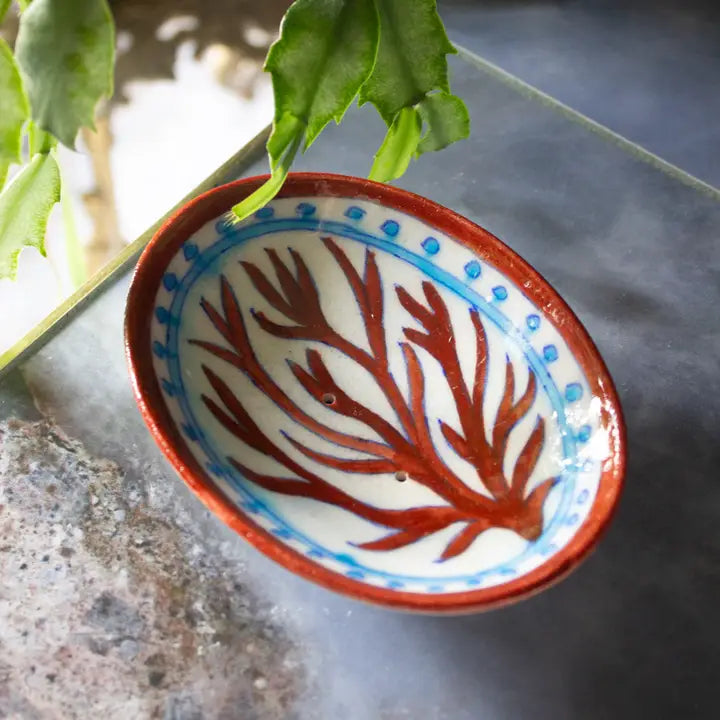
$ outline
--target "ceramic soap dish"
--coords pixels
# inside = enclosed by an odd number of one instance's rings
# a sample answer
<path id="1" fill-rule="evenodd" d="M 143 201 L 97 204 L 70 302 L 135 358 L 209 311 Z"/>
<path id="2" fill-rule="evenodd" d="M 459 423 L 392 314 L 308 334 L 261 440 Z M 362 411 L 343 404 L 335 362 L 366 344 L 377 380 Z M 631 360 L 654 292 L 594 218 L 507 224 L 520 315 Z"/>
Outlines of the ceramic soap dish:
<path id="1" fill-rule="evenodd" d="M 264 553 L 296 573 L 346 595 L 392 607 L 431 612 L 474 612 L 514 601 L 559 580 L 588 553 L 607 524 L 618 499 L 624 471 L 624 428 L 612 381 L 589 336 L 563 300 L 536 271 L 487 231 L 435 203 L 392 187 L 335 175 L 293 174 L 273 202 L 242 223 L 228 222 L 226 211 L 263 182 L 252 178 L 215 189 L 190 202 L 161 228 L 141 257 L 129 294 L 126 325 L 127 350 L 137 401 L 153 436 L 182 477 L 214 512 Z"/>

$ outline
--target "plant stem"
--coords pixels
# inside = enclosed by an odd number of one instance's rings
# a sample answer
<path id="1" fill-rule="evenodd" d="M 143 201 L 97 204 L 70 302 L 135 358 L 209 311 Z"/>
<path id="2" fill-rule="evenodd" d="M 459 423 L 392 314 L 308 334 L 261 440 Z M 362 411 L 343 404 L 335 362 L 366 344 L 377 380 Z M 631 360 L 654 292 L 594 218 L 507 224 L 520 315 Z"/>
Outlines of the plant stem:
<path id="1" fill-rule="evenodd" d="M 40 153 L 47 153 L 57 146 L 57 140 L 49 133 L 38 127 L 34 122 L 30 121 L 28 125 L 28 137 L 29 159 L 32 159 L 35 154 Z M 55 159 L 57 160 L 57 155 Z"/>
<path id="2" fill-rule="evenodd" d="M 254 212 L 267 204 L 275 197 L 282 187 L 302 141 L 304 125 L 295 134 L 288 144 L 279 162 L 272 170 L 271 177 L 253 193 L 232 208 L 232 222 L 239 222 L 249 216 Z"/>

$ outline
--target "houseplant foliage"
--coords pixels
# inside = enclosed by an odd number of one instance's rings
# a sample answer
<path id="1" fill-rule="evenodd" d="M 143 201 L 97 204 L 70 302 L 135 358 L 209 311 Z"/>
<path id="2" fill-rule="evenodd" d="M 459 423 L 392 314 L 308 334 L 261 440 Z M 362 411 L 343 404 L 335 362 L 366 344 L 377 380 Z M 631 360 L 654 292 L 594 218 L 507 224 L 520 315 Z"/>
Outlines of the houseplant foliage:
<path id="1" fill-rule="evenodd" d="M 56 145 L 60 142 L 73 149 L 80 127 L 92 128 L 95 109 L 100 97 L 112 95 L 114 56 L 114 23 L 106 0 L 22 0 L 16 5 L 21 17 L 13 54 L 5 39 L 0 38 L 0 202 L 0 278 L 15 277 L 20 250 L 26 246 L 36 247 L 44 256 L 46 223 L 53 206 L 61 198 L 61 177 L 57 162 Z M 0 24 L 11 10 L 9 0 L 0 0 Z M 6 182 L 9 167 L 14 164 L 23 165 L 10 183 Z"/>
<path id="2" fill-rule="evenodd" d="M 436 8 L 436 0 L 296 0 L 285 15 L 278 39 L 269 50 L 265 67 L 272 77 L 275 101 L 275 112 L 272 132 L 267 147 L 272 175 L 269 181 L 232 210 L 239 221 L 269 201 L 280 188 L 298 151 L 305 151 L 332 119 L 338 123 L 354 100 L 373 104 L 389 128 L 375 157 L 369 176 L 373 181 L 388 182 L 401 176 L 412 160 L 429 151 L 439 150 L 469 135 L 469 117 L 463 101 L 450 93 L 446 55 L 456 51 L 448 39 Z"/>
<path id="3" fill-rule="evenodd" d="M 305 152 L 332 119 L 338 124 L 352 102 L 373 104 L 389 128 L 375 157 L 368 177 L 385 183 L 401 176 L 413 158 L 442 148 L 469 135 L 469 118 L 462 100 L 450 93 L 446 55 L 454 52 L 436 10 L 436 0 L 295 0 L 284 16 L 279 37 L 268 52 L 265 68 L 272 76 L 275 104 L 273 127 L 267 145 L 271 174 L 269 181 L 232 210 L 239 221 L 264 205 L 279 191 L 298 152 Z M 107 0 L 21 0 L 11 9 L 11 0 L 0 0 L 0 25 L 9 12 L 20 12 L 19 29 L 14 50 L 0 37 L 0 278 L 15 277 L 20 249 L 31 245 L 43 253 L 47 218 L 62 192 L 56 149 L 58 142 L 73 149 L 80 127 L 93 128 L 94 111 L 101 98 L 113 95 L 114 24 Z M 22 166 L 8 183 L 8 171 L 13 164 Z"/>

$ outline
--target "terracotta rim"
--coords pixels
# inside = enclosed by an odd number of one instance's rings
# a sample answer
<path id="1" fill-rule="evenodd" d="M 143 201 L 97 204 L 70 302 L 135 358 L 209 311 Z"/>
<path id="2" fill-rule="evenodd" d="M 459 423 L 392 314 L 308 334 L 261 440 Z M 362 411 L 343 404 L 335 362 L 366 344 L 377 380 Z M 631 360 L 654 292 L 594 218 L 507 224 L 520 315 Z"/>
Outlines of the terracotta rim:
<path id="1" fill-rule="evenodd" d="M 502 585 L 448 594 L 427 594 L 400 592 L 370 585 L 327 569 L 276 539 L 233 505 L 212 482 L 192 454 L 167 410 L 153 367 L 150 340 L 151 309 L 166 266 L 186 239 L 209 221 L 223 213 L 261 185 L 268 176 L 259 176 L 233 182 L 200 195 L 175 213 L 158 230 L 140 257 L 130 288 L 125 315 L 125 348 L 134 394 L 143 418 L 160 448 L 182 478 L 210 510 L 262 552 L 295 573 L 348 596 L 394 608 L 429 612 L 460 613 L 491 609 L 527 597 L 562 579 L 589 554 L 610 522 L 622 490 L 626 461 L 625 428 L 617 395 L 610 374 L 588 334 L 573 312 L 537 271 L 489 232 L 450 210 L 413 193 L 363 179 L 326 173 L 291 173 L 278 197 L 327 196 L 376 200 L 386 206 L 413 215 L 460 242 L 498 267 L 521 288 L 530 279 L 526 294 L 538 307 L 554 307 L 554 324 L 582 367 L 593 394 L 603 399 L 604 424 L 609 430 L 611 461 L 604 464 L 597 495 L 587 518 L 566 546 L 533 571 Z"/>

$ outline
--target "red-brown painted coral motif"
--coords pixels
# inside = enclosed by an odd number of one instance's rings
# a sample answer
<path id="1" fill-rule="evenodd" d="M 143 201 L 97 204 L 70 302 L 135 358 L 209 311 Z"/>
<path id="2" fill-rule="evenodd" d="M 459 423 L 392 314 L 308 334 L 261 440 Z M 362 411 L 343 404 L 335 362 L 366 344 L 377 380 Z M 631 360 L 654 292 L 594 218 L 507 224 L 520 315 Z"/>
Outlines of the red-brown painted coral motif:
<path id="1" fill-rule="evenodd" d="M 204 363 L 202 367 L 208 384 L 201 399 L 214 417 L 241 445 L 227 456 L 228 462 L 249 481 L 266 490 L 286 496 L 299 496 L 340 508 L 386 529 L 381 537 L 357 545 L 364 550 L 380 552 L 403 548 L 459 522 L 458 531 L 445 545 L 437 560 L 443 561 L 463 554 L 481 533 L 491 528 L 507 529 L 530 541 L 537 539 L 543 531 L 543 506 L 556 478 L 549 477 L 528 486 L 545 441 L 546 421 L 538 414 L 512 463 L 508 461 L 508 441 L 513 428 L 533 411 L 538 385 L 536 375 L 528 368 L 526 387 L 516 388 L 516 371 L 508 355 L 504 359 L 504 383 L 491 426 L 486 428 L 486 390 L 488 382 L 488 337 L 477 308 L 467 310 L 474 333 L 474 372 L 470 382 L 464 377 L 455 330 L 446 302 L 431 280 L 422 282 L 422 297 L 411 293 L 399 282 L 394 291 L 408 319 L 400 343 L 406 377 L 401 386 L 390 369 L 387 332 L 384 323 L 386 301 L 375 251 L 366 249 L 362 268 L 356 267 L 338 242 L 330 236 L 321 237 L 324 249 L 340 269 L 360 312 L 365 337 L 362 343 L 333 325 L 323 308 L 322 287 L 304 259 L 305 250 L 290 248 L 288 262 L 272 247 L 265 250 L 274 274 L 268 274 L 253 262 L 241 261 L 245 274 L 280 322 L 261 310 L 252 310 L 250 321 L 270 337 L 306 346 L 304 362 L 287 359 L 292 373 L 311 401 L 364 425 L 366 433 L 347 433 L 336 424 L 319 420 L 272 378 L 253 347 L 238 293 L 225 275 L 218 277 L 220 302 L 200 301 L 213 329 L 189 341 L 224 363 L 228 371 L 220 374 Z M 319 466 L 357 476 L 387 476 L 387 482 L 410 479 L 432 491 L 438 502 L 400 509 L 387 508 L 359 500 L 286 451 L 261 428 L 233 386 L 233 373 L 241 373 L 282 411 L 288 422 L 282 433 L 300 456 Z M 451 468 L 436 445 L 425 410 L 428 385 L 418 354 L 427 353 L 442 371 L 458 418 L 437 418 L 442 436 L 453 451 L 475 475 L 484 491 Z M 340 384 L 327 365 L 325 354 L 330 347 L 369 374 L 395 413 L 392 423 L 363 400 L 363 385 Z M 360 455 L 354 458 L 322 452 L 292 435 L 298 425 L 327 442 Z M 243 460 L 242 446 L 249 446 L 275 461 L 284 472 L 275 475 L 259 471 Z"/>

